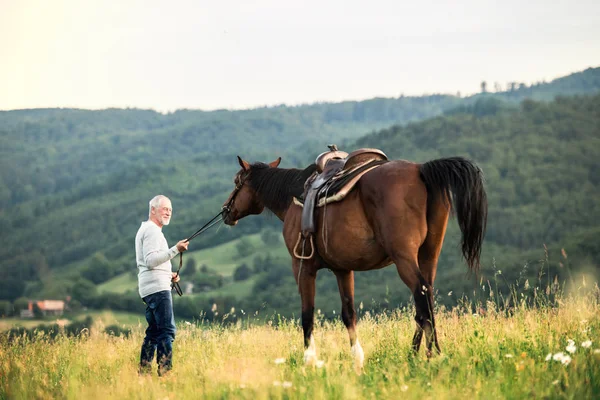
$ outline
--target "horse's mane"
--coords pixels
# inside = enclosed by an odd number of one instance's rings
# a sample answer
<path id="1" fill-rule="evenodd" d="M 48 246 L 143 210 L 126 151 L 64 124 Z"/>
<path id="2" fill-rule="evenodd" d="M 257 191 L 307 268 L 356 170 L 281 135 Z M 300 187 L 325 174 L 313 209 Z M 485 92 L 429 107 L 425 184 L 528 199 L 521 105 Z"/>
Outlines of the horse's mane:
<path id="1" fill-rule="evenodd" d="M 300 197 L 304 191 L 304 183 L 316 169 L 316 165 L 312 164 L 302 170 L 298 169 L 288 169 L 272 168 L 267 164 L 259 162 L 250 165 L 251 171 L 249 179 L 249 183 L 259 196 L 266 207 L 272 211 L 285 211 L 289 206 L 293 197 Z"/>

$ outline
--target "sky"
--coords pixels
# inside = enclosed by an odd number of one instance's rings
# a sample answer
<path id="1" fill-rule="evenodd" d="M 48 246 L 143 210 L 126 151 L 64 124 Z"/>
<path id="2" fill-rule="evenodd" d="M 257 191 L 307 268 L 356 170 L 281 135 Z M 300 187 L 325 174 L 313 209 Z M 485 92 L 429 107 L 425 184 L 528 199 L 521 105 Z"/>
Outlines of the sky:
<path id="1" fill-rule="evenodd" d="M 103 1 L 69 0 L 0 0 L 0 110 L 51 107 L 98 109 L 112 107 L 153 109 L 164 113 L 180 109 L 244 109 L 284 104 L 289 105 L 441 93 L 468 95 L 479 91 L 481 82 L 486 81 L 491 89 L 496 81 L 504 87 L 511 81 L 531 83 L 555 78 L 600 65 L 600 0 L 543 1 L 503 0 L 432 1 L 326 0 L 289 1 L 285 0 Z"/>

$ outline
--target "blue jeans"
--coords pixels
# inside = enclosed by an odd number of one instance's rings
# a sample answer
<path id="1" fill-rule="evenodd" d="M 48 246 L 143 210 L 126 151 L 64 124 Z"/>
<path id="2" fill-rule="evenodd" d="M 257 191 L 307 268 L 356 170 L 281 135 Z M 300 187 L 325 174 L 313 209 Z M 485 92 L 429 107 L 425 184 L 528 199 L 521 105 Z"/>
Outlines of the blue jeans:
<path id="1" fill-rule="evenodd" d="M 150 372 L 155 350 L 157 354 L 158 371 L 159 375 L 172 369 L 172 342 L 175 338 L 176 329 L 174 319 L 172 298 L 171 291 L 164 290 L 147 296 L 142 299 L 147 306 L 145 313 L 148 324 L 148 326 L 141 350 L 140 367 L 140 372 Z"/>

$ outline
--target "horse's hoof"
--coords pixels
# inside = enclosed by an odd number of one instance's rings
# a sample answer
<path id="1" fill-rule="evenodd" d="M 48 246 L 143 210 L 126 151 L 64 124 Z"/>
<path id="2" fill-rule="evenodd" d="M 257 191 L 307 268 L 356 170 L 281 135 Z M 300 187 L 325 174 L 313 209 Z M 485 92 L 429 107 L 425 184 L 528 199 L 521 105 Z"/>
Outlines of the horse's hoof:
<path id="1" fill-rule="evenodd" d="M 357 371 L 358 371 L 362 369 L 364 364 L 364 352 L 359 342 L 357 341 L 351 348 L 351 353 L 354 360 L 354 364 Z"/>
<path id="2" fill-rule="evenodd" d="M 305 350 L 304 355 L 304 361 L 305 365 L 310 366 L 316 366 L 317 360 L 316 350 L 310 348 Z"/>

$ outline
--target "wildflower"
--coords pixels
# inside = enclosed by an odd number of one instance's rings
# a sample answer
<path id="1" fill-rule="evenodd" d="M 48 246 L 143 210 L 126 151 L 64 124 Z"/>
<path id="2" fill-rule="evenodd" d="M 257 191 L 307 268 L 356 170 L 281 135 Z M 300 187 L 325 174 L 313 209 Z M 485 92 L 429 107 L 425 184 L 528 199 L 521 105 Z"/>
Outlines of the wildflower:
<path id="1" fill-rule="evenodd" d="M 548 353 L 548 354 L 545 359 L 545 361 L 550 361 L 552 358 L 552 353 Z"/>
<path id="2" fill-rule="evenodd" d="M 363 310 L 363 303 L 362 300 L 359 306 L 359 309 L 362 310 Z"/>
<path id="3" fill-rule="evenodd" d="M 292 387 L 292 382 L 286 381 L 284 381 L 282 385 L 284 388 L 288 388 Z"/>
<path id="4" fill-rule="evenodd" d="M 192 325 L 189 321 L 185 321 L 185 324 L 189 326 Z"/>
<path id="5" fill-rule="evenodd" d="M 211 310 L 213 313 L 217 310 L 217 306 L 216 303 L 213 303 L 212 308 L 211 306 Z"/>
<path id="6" fill-rule="evenodd" d="M 566 348 L 567 351 L 572 354 L 575 353 L 576 349 L 576 346 L 573 344 L 569 344 Z"/>
<path id="7" fill-rule="evenodd" d="M 564 353 L 560 352 L 555 354 L 554 354 L 552 358 L 555 361 L 563 361 L 561 360 L 565 357 Z"/>
<path id="8" fill-rule="evenodd" d="M 572 360 L 570 356 L 566 355 L 566 357 L 565 355 L 561 361 L 562 364 L 566 366 L 567 364 L 568 366 L 571 361 Z"/>
<path id="9" fill-rule="evenodd" d="M 454 291 L 450 291 L 448 294 L 448 296 L 451 296 L 453 292 Z"/>
<path id="10" fill-rule="evenodd" d="M 567 339 L 567 344 L 570 346 L 575 344 L 575 341 L 571 339 Z"/>
<path id="11" fill-rule="evenodd" d="M 527 353 L 526 352 L 522 352 L 520 356 L 522 358 L 526 358 L 527 357 Z"/>
<path id="12" fill-rule="evenodd" d="M 276 365 L 285 363 L 286 359 L 284 358 L 276 358 L 274 361 L 274 362 Z"/>
<path id="13" fill-rule="evenodd" d="M 600 349 L 594 349 L 593 352 L 593 354 L 600 354 Z"/>
<path id="14" fill-rule="evenodd" d="M 230 314 L 234 314 L 235 312 L 235 308 L 233 307 L 231 307 L 230 312 Z"/>
<path id="15" fill-rule="evenodd" d="M 402 385 L 400 389 L 401 389 L 402 392 L 406 392 L 408 390 L 408 386 L 406 385 Z"/>
<path id="16" fill-rule="evenodd" d="M 322 368 L 324 365 L 324 361 L 322 360 L 317 360 L 316 365 L 317 368 Z"/>
<path id="17" fill-rule="evenodd" d="M 513 358 L 513 355 L 511 354 L 507 354 L 506 353 L 505 358 Z"/>
<path id="18" fill-rule="evenodd" d="M 557 385 L 559 382 L 559 380 L 556 380 L 552 382 L 553 385 Z"/>
<path id="19" fill-rule="evenodd" d="M 591 347 L 592 343 L 592 341 L 590 340 L 586 340 L 588 341 L 585 341 L 581 343 L 581 347 L 586 348 L 587 348 Z"/>
<path id="20" fill-rule="evenodd" d="M 499 275 L 503 274 L 502 273 L 501 269 L 500 271 L 499 269 L 496 274 Z"/>

